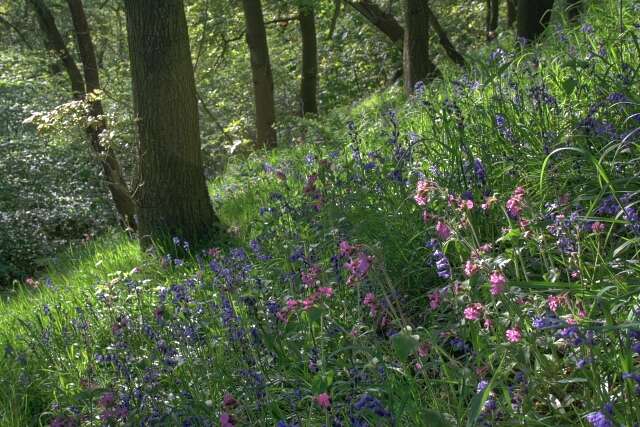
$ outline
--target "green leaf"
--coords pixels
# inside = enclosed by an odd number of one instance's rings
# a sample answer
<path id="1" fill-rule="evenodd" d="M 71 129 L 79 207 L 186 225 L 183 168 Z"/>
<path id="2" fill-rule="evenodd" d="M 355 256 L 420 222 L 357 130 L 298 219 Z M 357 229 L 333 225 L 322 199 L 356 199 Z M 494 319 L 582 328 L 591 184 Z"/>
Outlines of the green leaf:
<path id="1" fill-rule="evenodd" d="M 433 427 L 449 427 L 453 425 L 446 420 L 444 416 L 440 413 L 434 410 L 428 409 L 422 410 L 423 425 Z"/>
<path id="2" fill-rule="evenodd" d="M 392 342 L 395 350 L 398 356 L 401 360 L 406 361 L 409 356 L 415 352 L 418 346 L 418 341 L 412 337 L 404 333 L 398 333 L 392 337 Z"/>

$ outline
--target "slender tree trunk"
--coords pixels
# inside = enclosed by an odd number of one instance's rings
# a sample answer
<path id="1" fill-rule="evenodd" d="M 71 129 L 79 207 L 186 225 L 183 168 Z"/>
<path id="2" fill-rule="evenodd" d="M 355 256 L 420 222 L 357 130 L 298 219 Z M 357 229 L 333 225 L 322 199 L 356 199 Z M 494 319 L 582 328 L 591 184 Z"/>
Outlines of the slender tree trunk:
<path id="1" fill-rule="evenodd" d="M 315 21 L 315 15 L 313 7 L 301 7 L 299 17 L 302 40 L 302 67 L 301 90 L 302 112 L 303 116 L 309 113 L 314 114 L 318 113 L 317 97 L 318 77 L 318 64 L 317 45 Z"/>
<path id="2" fill-rule="evenodd" d="M 341 10 L 342 4 L 341 0 L 334 0 L 334 13 L 332 16 L 330 24 L 329 31 L 327 37 L 328 40 L 331 40 L 335 31 L 335 30 Z"/>
<path id="3" fill-rule="evenodd" d="M 99 101 L 90 103 L 92 124 L 85 129 L 91 147 L 99 158 L 107 184 L 117 211 L 122 220 L 123 226 L 135 228 L 135 204 L 129 193 L 120 165 L 111 149 L 103 147 L 100 141 L 100 135 L 106 128 L 104 121 L 101 103 Z M 50 10 L 42 0 L 28 0 L 35 11 L 40 26 L 45 34 L 48 44 L 58 56 L 69 78 L 74 99 L 81 100 L 85 98 L 85 82 L 57 27 L 55 20 Z M 93 66 L 95 62 L 90 34 L 81 0 L 68 0 L 78 39 L 78 44 L 85 72 L 86 84 L 86 90 L 90 92 L 100 88 L 97 67 Z"/>
<path id="4" fill-rule="evenodd" d="M 567 0 L 567 16 L 570 22 L 575 23 L 578 21 L 583 8 L 583 0 Z"/>
<path id="5" fill-rule="evenodd" d="M 359 0 L 355 1 L 349 0 L 344 0 L 345 3 L 360 13 L 363 17 L 387 36 L 392 43 L 400 45 L 402 43 L 404 35 L 404 29 L 397 21 L 394 16 L 384 11 L 377 5 L 369 0 Z"/>
<path id="6" fill-rule="evenodd" d="M 516 1 L 518 0 L 508 0 L 506 1 L 507 5 L 507 23 L 509 27 L 513 27 L 516 22 L 517 18 Z"/>
<path id="7" fill-rule="evenodd" d="M 69 78 L 74 99 L 79 100 L 83 98 L 85 91 L 83 77 L 65 43 L 56 25 L 55 20 L 50 10 L 46 5 L 43 0 L 28 0 L 30 4 L 35 11 L 38 23 L 45 36 L 45 47 L 53 51 L 61 62 Z"/>
<path id="8" fill-rule="evenodd" d="M 499 0 L 486 0 L 486 37 L 488 41 L 495 39 L 498 26 L 499 14 Z"/>
<path id="9" fill-rule="evenodd" d="M 277 141 L 274 127 L 275 119 L 275 113 L 273 80 L 266 33 L 262 9 L 261 0 L 242 0 L 246 26 L 246 38 L 250 53 L 254 92 L 257 141 L 258 147 L 274 147 Z"/>
<path id="10" fill-rule="evenodd" d="M 125 0 L 134 105 L 136 114 L 139 139 L 139 164 L 141 184 L 138 194 L 138 224 L 141 243 L 144 248 L 154 241 L 162 241 L 171 236 L 178 236 L 194 243 L 203 241 L 220 233 L 219 222 L 213 211 L 203 172 L 196 91 L 183 0 Z"/>
<path id="11" fill-rule="evenodd" d="M 464 67 L 466 64 L 464 57 L 458 52 L 449 39 L 446 33 L 439 22 L 436 16 L 431 9 L 427 3 L 426 8 L 430 23 L 434 30 L 438 34 L 439 41 L 442 46 L 447 54 L 453 62 L 460 66 Z"/>
<path id="12" fill-rule="evenodd" d="M 126 226 L 135 229 L 136 225 L 135 219 L 136 209 L 135 203 L 129 191 L 120 165 L 112 148 L 101 143 L 101 135 L 105 135 L 107 128 L 103 107 L 99 97 L 90 97 L 88 99 L 90 110 L 90 124 L 87 131 L 90 142 L 94 150 L 100 157 L 103 167 L 103 171 L 116 208 Z M 78 49 L 83 66 L 85 86 L 87 94 L 92 95 L 101 89 L 95 50 L 83 5 L 81 0 L 67 0 L 77 39 Z"/>
<path id="13" fill-rule="evenodd" d="M 2 15 L 0 15 L 0 23 L 6 26 L 9 30 L 13 30 L 25 47 L 29 49 L 34 48 L 18 26 L 14 24 Z"/>
<path id="14" fill-rule="evenodd" d="M 404 0 L 405 26 L 403 52 L 403 71 L 405 92 L 409 95 L 413 93 L 416 83 L 420 81 L 424 81 L 434 73 L 434 67 L 429 58 L 428 34 L 429 28 L 429 22 L 425 0 Z"/>
<path id="15" fill-rule="evenodd" d="M 529 42 L 537 39 L 545 29 L 549 22 L 554 1 L 552 0 L 518 0 L 517 9 L 517 34 L 519 39 Z"/>

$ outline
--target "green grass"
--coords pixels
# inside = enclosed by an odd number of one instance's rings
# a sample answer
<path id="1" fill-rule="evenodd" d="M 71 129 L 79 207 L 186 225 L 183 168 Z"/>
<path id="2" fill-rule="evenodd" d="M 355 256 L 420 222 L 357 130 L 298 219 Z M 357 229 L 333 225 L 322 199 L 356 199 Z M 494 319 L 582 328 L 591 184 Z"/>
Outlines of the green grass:
<path id="1" fill-rule="evenodd" d="M 551 30 L 541 46 L 522 51 L 509 50 L 501 59 L 488 63 L 489 49 L 478 54 L 465 82 L 457 73 L 426 88 L 426 93 L 406 102 L 396 88 L 374 95 L 349 110 L 335 110 L 320 122 L 302 121 L 291 128 L 307 136 L 306 143 L 230 160 L 226 173 L 209 183 L 218 213 L 237 247 L 193 253 L 183 262 L 142 253 L 136 242 L 117 232 L 65 254 L 47 272 L 53 287 L 19 288 L 0 303 L 0 348 L 10 345 L 0 356 L 0 425 L 45 425 L 53 420 L 98 425 L 100 415 L 114 425 L 213 425 L 226 413 L 239 425 L 321 425 L 339 421 L 345 425 L 516 425 L 538 426 L 589 425 L 587 415 L 599 411 L 618 426 L 640 422 L 634 375 L 640 374 L 640 345 L 639 230 L 630 208 L 638 209 L 638 139 L 621 140 L 619 134 L 639 127 L 629 118 L 638 111 L 638 75 L 624 75 L 640 52 L 633 5 L 623 1 L 624 33 L 619 33 L 617 2 L 592 3 L 586 18 L 596 33 L 565 27 L 561 38 Z M 433 180 L 425 207 L 415 204 L 417 182 Z M 491 294 L 490 276 L 500 271 L 507 279 L 504 292 Z M 486 166 L 486 182 L 481 182 L 473 165 L 477 158 Z M 482 305 L 480 319 L 465 316 L 474 303 Z M 321 408 L 317 399 L 325 392 L 331 397 L 331 408 Z M 474 207 L 462 202 L 465 190 L 472 192 Z M 608 99 L 616 92 L 627 98 L 621 105 Z M 507 215 L 514 203 L 522 208 L 518 215 Z M 588 57 L 600 45 L 607 55 Z M 224 394 L 232 394 L 238 404 L 225 403 Z M 506 332 L 522 337 L 509 343 Z M 116 401 L 104 403 L 111 392 Z"/>

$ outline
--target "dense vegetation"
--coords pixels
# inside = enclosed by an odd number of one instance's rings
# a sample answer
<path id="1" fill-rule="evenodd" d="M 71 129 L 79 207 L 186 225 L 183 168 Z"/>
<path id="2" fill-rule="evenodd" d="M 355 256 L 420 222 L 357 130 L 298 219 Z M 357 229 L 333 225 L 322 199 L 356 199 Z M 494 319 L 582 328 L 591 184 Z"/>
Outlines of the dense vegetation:
<path id="1" fill-rule="evenodd" d="M 516 43 L 515 32 L 504 23 L 484 39 L 484 1 L 454 8 L 435 1 L 429 2 L 456 46 L 465 53 L 465 69 L 450 61 L 431 36 L 431 58 L 440 74 L 405 91 L 394 77 L 403 56 L 376 29 L 361 22 L 352 8 L 343 10 L 333 31 L 334 2 L 319 2 L 316 10 L 320 63 L 319 115 L 298 117 L 299 36 L 288 2 L 264 2 L 270 48 L 276 98 L 278 148 L 253 150 L 253 99 L 241 8 L 216 1 L 187 1 L 186 13 L 200 106 L 205 172 L 215 211 L 225 229 L 225 238 L 204 245 L 173 235 L 169 245 L 141 249 L 133 230 L 121 231 L 98 166 L 85 141 L 82 105 L 68 103 L 66 76 L 49 72 L 55 62 L 38 48 L 35 36 L 3 35 L 0 69 L 0 171 L 4 179 L 0 189 L 0 273 L 7 286 L 0 303 L 0 424 L 10 426 L 42 425 L 403 426 L 540 425 L 631 426 L 640 424 L 640 174 L 640 5 L 630 1 L 586 1 L 579 17 L 569 21 L 559 0 L 544 35 L 535 43 Z M 136 174 L 134 117 L 127 61 L 126 27 L 122 9 L 87 1 L 103 79 L 103 99 L 115 150 L 129 179 Z M 29 10 L 0 4 L 1 16 L 17 17 Z M 394 15 L 401 17 L 399 3 L 385 2 Z"/>

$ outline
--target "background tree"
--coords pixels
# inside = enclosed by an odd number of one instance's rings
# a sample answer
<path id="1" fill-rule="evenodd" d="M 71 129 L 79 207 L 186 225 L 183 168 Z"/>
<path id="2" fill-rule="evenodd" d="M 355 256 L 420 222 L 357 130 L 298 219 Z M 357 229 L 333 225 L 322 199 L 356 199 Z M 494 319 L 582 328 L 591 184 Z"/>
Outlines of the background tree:
<path id="1" fill-rule="evenodd" d="M 542 33 L 546 27 L 550 19 L 554 0 L 519 0 L 517 6 L 517 35 L 519 39 L 527 41 L 532 41 L 538 38 Z"/>
<path id="2" fill-rule="evenodd" d="M 257 147 L 272 147 L 276 145 L 276 132 L 274 128 L 275 118 L 274 90 L 272 73 L 267 39 L 261 2 L 260 0 L 243 0 L 242 2 L 246 26 L 246 39 L 250 53 L 255 105 L 256 139 Z"/>
<path id="3" fill-rule="evenodd" d="M 125 2 L 134 104 L 139 138 L 139 164 L 141 183 L 138 195 L 139 236 L 144 247 L 153 239 L 163 239 L 169 236 L 179 236 L 191 242 L 201 241 L 219 230 L 219 222 L 213 211 L 204 176 L 201 155 L 198 112 L 195 83 L 183 0 L 126 0 Z"/>
<path id="4" fill-rule="evenodd" d="M 416 83 L 422 81 L 433 75 L 435 67 L 429 58 L 428 31 L 429 25 L 428 15 L 426 9 L 426 1 L 422 0 L 404 0 L 405 26 L 403 50 L 403 68 L 404 86 L 406 94 L 412 94 Z"/>
<path id="5" fill-rule="evenodd" d="M 71 14 L 84 71 L 84 79 L 62 37 L 51 12 L 43 0 L 28 0 L 36 13 L 39 24 L 47 39 L 46 47 L 52 49 L 61 61 L 70 81 L 74 100 L 86 100 L 89 104 L 89 117 L 88 124 L 85 130 L 92 148 L 97 155 L 101 163 L 105 179 L 117 211 L 121 218 L 124 226 L 134 228 L 136 227 L 135 219 L 136 207 L 128 188 L 120 165 L 111 147 L 104 145 L 101 139 L 107 128 L 102 105 L 96 92 L 100 90 L 99 75 L 91 36 L 81 0 L 67 0 Z"/>
<path id="6" fill-rule="evenodd" d="M 486 36 L 487 40 L 493 40 L 496 36 L 498 26 L 499 16 L 499 0 L 486 0 Z"/>
<path id="7" fill-rule="evenodd" d="M 567 0 L 567 6 L 566 8 L 567 12 L 567 16 L 570 21 L 574 23 L 578 21 L 583 8 L 584 7 L 583 0 Z"/>
<path id="8" fill-rule="evenodd" d="M 315 20 L 315 12 L 312 2 L 303 2 L 299 8 L 299 18 L 302 42 L 302 61 L 301 92 L 302 114 L 305 115 L 309 113 L 314 114 L 318 113 L 317 95 L 318 81 L 318 63 L 317 40 Z"/>
<path id="9" fill-rule="evenodd" d="M 506 1 L 507 9 L 507 23 L 509 27 L 513 27 L 517 20 L 517 13 L 516 4 L 517 0 L 508 0 Z"/>

